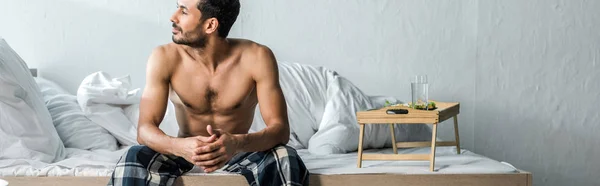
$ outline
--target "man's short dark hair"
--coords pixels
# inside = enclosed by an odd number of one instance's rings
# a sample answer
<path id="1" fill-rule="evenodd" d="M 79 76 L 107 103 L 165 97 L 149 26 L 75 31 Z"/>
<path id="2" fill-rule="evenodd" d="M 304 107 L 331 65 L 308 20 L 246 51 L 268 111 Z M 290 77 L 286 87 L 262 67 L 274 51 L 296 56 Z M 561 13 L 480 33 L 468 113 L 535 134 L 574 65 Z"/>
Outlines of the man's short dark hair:
<path id="1" fill-rule="evenodd" d="M 236 20 L 240 10 L 240 4 L 239 0 L 200 0 L 197 7 L 201 12 L 203 21 L 209 18 L 213 18 L 213 17 L 217 19 L 219 23 L 218 31 L 218 35 L 223 38 L 226 38 L 231 29 L 231 28 Z"/>

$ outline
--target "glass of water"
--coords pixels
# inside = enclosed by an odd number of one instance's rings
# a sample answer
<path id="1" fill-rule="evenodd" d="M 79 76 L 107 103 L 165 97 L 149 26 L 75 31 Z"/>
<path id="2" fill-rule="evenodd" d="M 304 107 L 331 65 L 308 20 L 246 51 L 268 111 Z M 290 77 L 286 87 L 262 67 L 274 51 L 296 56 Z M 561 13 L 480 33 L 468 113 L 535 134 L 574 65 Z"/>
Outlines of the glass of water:
<path id="1" fill-rule="evenodd" d="M 411 108 L 420 109 L 427 109 L 428 101 L 428 89 L 429 85 L 428 83 L 427 76 L 425 75 L 417 75 L 413 81 L 411 83 L 411 93 L 412 97 Z"/>

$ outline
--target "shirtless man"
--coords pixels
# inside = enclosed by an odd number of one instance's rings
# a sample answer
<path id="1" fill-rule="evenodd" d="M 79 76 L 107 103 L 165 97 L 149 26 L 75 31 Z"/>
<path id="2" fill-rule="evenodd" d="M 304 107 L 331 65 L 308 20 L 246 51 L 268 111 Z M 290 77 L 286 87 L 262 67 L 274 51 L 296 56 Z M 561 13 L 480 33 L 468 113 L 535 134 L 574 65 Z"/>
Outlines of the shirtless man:
<path id="1" fill-rule="evenodd" d="M 140 104 L 140 115 L 138 127 L 138 141 L 141 145 L 131 147 L 121 158 L 108 185 L 171 185 L 175 179 L 195 166 L 207 172 L 212 172 L 218 170 L 243 174 L 250 185 L 308 185 L 308 171 L 294 149 L 285 145 L 289 139 L 289 128 L 285 100 L 279 83 L 277 63 L 272 52 L 265 46 L 246 40 L 226 38 L 239 13 L 240 5 L 239 0 L 178 0 L 176 12 L 170 17 L 173 24 L 173 43 L 157 47 L 149 58 L 147 66 L 147 81 Z M 176 115 L 180 129 L 178 137 L 167 136 L 158 127 L 164 116 L 168 99 L 175 103 Z M 252 123 L 255 109 L 258 103 L 264 120 L 267 126 L 264 130 L 254 133 L 248 133 Z"/>

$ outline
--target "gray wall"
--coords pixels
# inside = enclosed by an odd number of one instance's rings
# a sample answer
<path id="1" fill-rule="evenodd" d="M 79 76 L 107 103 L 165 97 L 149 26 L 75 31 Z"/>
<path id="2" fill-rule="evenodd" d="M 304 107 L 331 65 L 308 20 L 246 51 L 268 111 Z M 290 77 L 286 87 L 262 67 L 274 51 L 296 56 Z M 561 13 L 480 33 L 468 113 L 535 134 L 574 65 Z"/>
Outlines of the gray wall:
<path id="1" fill-rule="evenodd" d="M 271 47 L 280 61 L 290 61 L 325 66 L 337 71 L 368 93 L 374 95 L 392 95 L 409 100 L 410 78 L 417 74 L 428 74 L 431 84 L 431 98 L 444 101 L 460 101 L 462 106 L 459 118 L 462 144 L 465 148 L 501 161 L 506 161 L 522 169 L 533 172 L 535 185 L 599 185 L 600 149 L 597 145 L 600 120 L 595 104 L 599 104 L 600 78 L 600 1 L 568 0 L 471 0 L 455 1 L 385 0 L 377 1 L 355 0 L 311 0 L 297 1 L 263 0 L 259 1 L 247 0 L 242 3 L 242 11 L 231 36 L 251 39 Z M 175 1 L 153 0 L 52 0 L 1 0 L 0 5 L 0 33 L 31 66 L 40 68 L 41 76 L 59 82 L 74 92 L 84 76 L 100 69 L 117 76 L 130 74 L 135 87 L 143 87 L 145 63 L 151 49 L 157 45 L 170 41 L 170 24 L 168 19 L 175 7 Z M 443 139 L 451 139 L 452 133 L 449 123 L 442 123 L 440 134 Z"/>
<path id="2" fill-rule="evenodd" d="M 600 1 L 562 0 L 496 0 L 479 2 L 475 100 L 475 152 L 497 159 L 510 162 L 525 170 L 534 172 L 534 185 L 600 185 L 600 145 L 600 121 L 598 107 L 600 101 Z"/>
<path id="3" fill-rule="evenodd" d="M 175 9 L 176 2 L 167 0 L 33 0 L 0 0 L 0 36 L 5 38 L 10 45 L 21 55 L 30 67 L 38 67 L 41 76 L 60 83 L 74 94 L 85 76 L 100 70 L 108 72 L 115 76 L 131 74 L 134 86 L 143 88 L 146 61 L 152 49 L 156 46 L 171 41 L 171 25 L 169 19 L 170 15 Z"/>

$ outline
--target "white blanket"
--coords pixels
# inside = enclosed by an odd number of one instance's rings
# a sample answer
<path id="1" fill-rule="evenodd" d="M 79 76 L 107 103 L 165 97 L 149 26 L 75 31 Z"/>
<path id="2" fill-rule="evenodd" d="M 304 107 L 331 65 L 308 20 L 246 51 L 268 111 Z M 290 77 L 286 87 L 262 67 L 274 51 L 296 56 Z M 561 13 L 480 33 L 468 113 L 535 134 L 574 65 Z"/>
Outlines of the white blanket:
<path id="1" fill-rule="evenodd" d="M 108 130 L 118 141 L 121 145 L 133 145 L 137 144 L 136 135 L 136 128 L 124 113 L 123 108 L 139 102 L 138 89 L 131 89 L 131 85 L 129 77 L 113 78 L 108 74 L 104 72 L 96 72 L 86 77 L 82 82 L 77 92 L 77 99 L 79 104 L 89 119 Z"/>
<path id="2" fill-rule="evenodd" d="M 82 82 L 77 93 L 77 99 L 81 108 L 92 121 L 103 127 L 116 137 L 119 143 L 126 146 L 138 144 L 137 139 L 137 127 L 139 115 L 139 104 L 141 96 L 140 88 L 131 88 L 131 81 L 129 76 L 125 76 L 116 78 L 112 78 L 108 73 L 99 71 L 88 75 Z M 168 135 L 173 136 L 177 136 L 178 128 L 175 116 L 174 107 L 172 103 L 168 102 L 167 111 L 159 127 Z"/>

